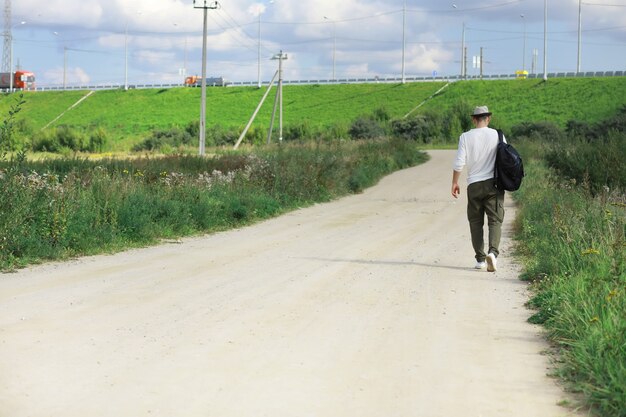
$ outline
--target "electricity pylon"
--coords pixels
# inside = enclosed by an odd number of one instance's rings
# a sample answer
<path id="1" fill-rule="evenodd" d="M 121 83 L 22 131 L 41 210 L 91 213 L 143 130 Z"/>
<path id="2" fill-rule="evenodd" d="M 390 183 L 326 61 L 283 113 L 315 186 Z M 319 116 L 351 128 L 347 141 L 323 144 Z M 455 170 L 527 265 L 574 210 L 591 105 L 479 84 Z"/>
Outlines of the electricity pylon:
<path id="1" fill-rule="evenodd" d="M 3 46 L 2 64 L 1 71 L 4 72 L 11 72 L 11 43 L 12 39 L 11 28 L 11 0 L 5 0 L 4 15 L 4 26 L 3 35 L 4 39 Z"/>

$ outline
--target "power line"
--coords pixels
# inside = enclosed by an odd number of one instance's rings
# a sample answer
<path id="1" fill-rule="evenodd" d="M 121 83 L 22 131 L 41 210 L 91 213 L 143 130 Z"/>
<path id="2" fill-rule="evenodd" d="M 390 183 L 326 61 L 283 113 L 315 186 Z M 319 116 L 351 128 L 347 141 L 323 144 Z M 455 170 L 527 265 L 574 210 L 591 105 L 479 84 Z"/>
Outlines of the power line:
<path id="1" fill-rule="evenodd" d="M 583 5 L 593 6 L 610 7 L 626 7 L 626 5 L 616 4 L 610 4 L 596 3 L 592 3 L 582 2 Z"/>

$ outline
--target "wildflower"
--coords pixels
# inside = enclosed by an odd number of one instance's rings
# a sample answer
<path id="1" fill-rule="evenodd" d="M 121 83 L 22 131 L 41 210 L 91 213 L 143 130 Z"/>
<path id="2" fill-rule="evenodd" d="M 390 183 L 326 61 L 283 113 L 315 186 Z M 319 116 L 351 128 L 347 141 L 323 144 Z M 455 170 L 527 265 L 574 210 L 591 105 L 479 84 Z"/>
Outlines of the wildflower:
<path id="1" fill-rule="evenodd" d="M 607 302 L 609 302 L 615 297 L 618 295 L 618 291 L 619 290 L 615 289 L 609 292 L 606 298 Z"/>
<path id="2" fill-rule="evenodd" d="M 590 323 L 594 323 L 599 321 L 599 317 L 597 316 L 592 317 L 589 321 Z"/>
<path id="3" fill-rule="evenodd" d="M 129 173 L 128 169 L 124 169 L 122 172 L 124 173 L 122 174 L 129 174 Z"/>
<path id="4" fill-rule="evenodd" d="M 583 250 L 582 253 L 583 257 L 585 255 L 597 255 L 601 253 L 596 249 L 592 248 L 588 248 L 590 249 Z"/>
<path id="5" fill-rule="evenodd" d="M 141 170 L 137 170 L 134 175 L 137 177 L 143 177 L 144 175 L 142 171 Z"/>

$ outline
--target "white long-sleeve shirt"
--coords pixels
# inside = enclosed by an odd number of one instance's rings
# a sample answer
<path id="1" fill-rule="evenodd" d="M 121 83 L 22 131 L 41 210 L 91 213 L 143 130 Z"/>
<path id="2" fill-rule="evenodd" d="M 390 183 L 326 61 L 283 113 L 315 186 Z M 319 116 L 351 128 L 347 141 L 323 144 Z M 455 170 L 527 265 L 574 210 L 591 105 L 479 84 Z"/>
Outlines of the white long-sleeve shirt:
<path id="1" fill-rule="evenodd" d="M 459 139 L 459 143 L 456 157 L 454 161 L 453 168 L 456 172 L 461 172 L 466 165 L 467 167 L 467 183 L 468 185 L 473 183 L 490 179 L 494 177 L 494 173 L 498 135 L 497 130 L 487 127 L 476 128 L 462 134 Z"/>

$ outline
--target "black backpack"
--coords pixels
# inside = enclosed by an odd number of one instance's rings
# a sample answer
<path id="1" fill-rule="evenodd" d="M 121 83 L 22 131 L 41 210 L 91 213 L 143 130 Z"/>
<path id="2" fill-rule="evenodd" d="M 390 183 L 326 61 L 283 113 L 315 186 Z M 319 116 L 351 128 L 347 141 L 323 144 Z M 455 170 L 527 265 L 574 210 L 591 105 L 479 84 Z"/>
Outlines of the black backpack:
<path id="1" fill-rule="evenodd" d="M 524 175 L 524 171 L 522 158 L 512 145 L 508 144 L 503 141 L 503 132 L 498 129 L 498 142 L 496 154 L 495 172 L 494 175 L 496 188 L 500 190 L 511 191 L 515 191 L 519 189 Z"/>

